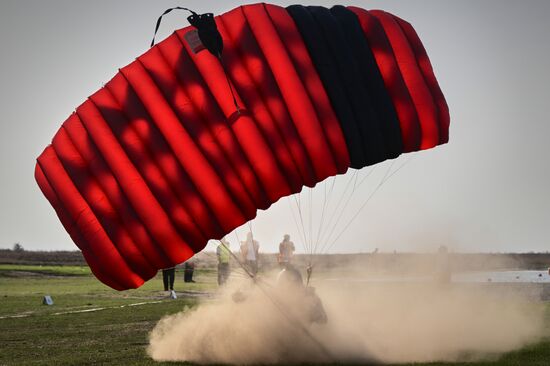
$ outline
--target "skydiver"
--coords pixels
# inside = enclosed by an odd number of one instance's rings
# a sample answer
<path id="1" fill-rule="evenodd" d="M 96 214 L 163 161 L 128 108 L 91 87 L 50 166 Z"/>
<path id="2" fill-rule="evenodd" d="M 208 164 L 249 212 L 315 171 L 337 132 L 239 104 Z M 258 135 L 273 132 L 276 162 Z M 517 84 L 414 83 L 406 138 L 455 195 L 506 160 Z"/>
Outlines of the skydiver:
<path id="1" fill-rule="evenodd" d="M 303 278 L 299 270 L 295 268 L 292 264 L 287 262 L 282 264 L 283 268 L 278 274 L 276 282 L 277 283 L 277 287 L 282 288 L 288 287 L 301 289 L 304 287 Z"/>
<path id="2" fill-rule="evenodd" d="M 276 285 L 282 295 L 287 297 L 290 296 L 294 297 L 303 308 L 309 322 L 322 324 L 326 323 L 328 319 L 321 300 L 316 293 L 314 288 L 310 286 L 304 286 L 303 278 L 299 270 L 289 263 L 283 263 L 284 268 L 278 273 Z"/>

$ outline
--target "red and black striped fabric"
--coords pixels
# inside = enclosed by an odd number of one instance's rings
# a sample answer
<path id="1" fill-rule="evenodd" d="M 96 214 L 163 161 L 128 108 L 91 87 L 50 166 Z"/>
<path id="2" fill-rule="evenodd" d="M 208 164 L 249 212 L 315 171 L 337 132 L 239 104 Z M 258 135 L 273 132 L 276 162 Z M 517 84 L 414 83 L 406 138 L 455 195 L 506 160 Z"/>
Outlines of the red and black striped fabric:
<path id="1" fill-rule="evenodd" d="M 38 158 L 35 173 L 36 180 L 73 240 L 81 250 L 96 277 L 117 290 L 139 287 L 158 271 L 182 262 L 203 249 L 209 239 L 218 239 L 254 217 L 258 209 L 266 209 L 280 198 L 300 191 L 304 185 L 311 187 L 328 177 L 397 157 L 402 153 L 427 149 L 448 142 L 449 112 L 424 48 L 411 25 L 398 17 L 384 12 L 337 6 L 332 8 L 293 6 L 286 8 L 265 4 L 241 6 L 215 18 L 223 43 L 223 65 L 208 51 L 196 52 L 186 34 L 194 30 L 191 26 L 177 31 L 123 68 L 102 88 L 91 96 L 64 122 L 51 143 Z M 225 71 L 243 112 L 237 114 Z"/>

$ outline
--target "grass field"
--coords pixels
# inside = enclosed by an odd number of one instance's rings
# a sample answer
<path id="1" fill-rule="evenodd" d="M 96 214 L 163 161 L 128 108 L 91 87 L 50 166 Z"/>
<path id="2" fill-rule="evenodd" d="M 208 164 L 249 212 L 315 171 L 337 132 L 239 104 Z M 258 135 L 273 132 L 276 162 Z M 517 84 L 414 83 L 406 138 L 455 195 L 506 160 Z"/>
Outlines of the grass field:
<path id="1" fill-rule="evenodd" d="M 87 267 L 71 266 L 40 266 L 0 265 L 0 365 L 68 365 L 91 364 L 120 365 L 160 365 L 147 356 L 148 334 L 160 318 L 198 305 L 197 295 L 216 291 L 215 272 L 210 270 L 200 270 L 196 275 L 197 283 L 183 283 L 182 273 L 177 273 L 176 289 L 180 294 L 177 300 L 167 299 L 162 289 L 161 278 L 157 277 L 136 290 L 117 292 L 103 285 L 92 276 Z M 472 365 L 550 365 L 550 336 L 540 342 L 518 351 L 502 355 L 499 359 L 489 362 L 467 363 Z M 43 295 L 52 295 L 54 306 L 42 306 Z M 546 303 L 546 326 L 550 335 L 550 303 Z M 185 363 L 166 363 L 172 366 Z M 445 365 L 438 362 L 430 365 Z"/>

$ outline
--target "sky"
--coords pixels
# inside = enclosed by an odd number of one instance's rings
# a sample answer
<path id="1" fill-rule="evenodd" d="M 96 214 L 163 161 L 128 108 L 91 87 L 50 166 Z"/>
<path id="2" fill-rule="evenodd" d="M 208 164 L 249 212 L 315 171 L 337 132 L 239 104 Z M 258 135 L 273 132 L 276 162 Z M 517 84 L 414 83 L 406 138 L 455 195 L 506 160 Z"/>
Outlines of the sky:
<path id="1" fill-rule="evenodd" d="M 289 233 L 301 252 L 316 248 L 316 252 L 369 252 L 378 247 L 381 252 L 406 251 L 433 251 L 441 244 L 459 252 L 542 252 L 550 250 L 550 156 L 547 149 L 550 132 L 550 1 L 359 1 L 339 2 L 371 9 L 383 9 L 409 21 L 415 28 L 428 52 L 438 80 L 449 105 L 451 116 L 450 143 L 432 150 L 403 156 L 394 163 L 380 164 L 354 191 L 350 199 L 343 195 L 347 182 L 361 181 L 371 170 L 354 171 L 337 178 L 331 191 L 332 180 L 319 185 L 311 192 L 306 188 L 300 196 L 281 200 L 247 226 L 228 236 L 233 245 L 251 227 L 263 251 L 275 251 L 284 233 Z M 1 0 L 0 5 L 0 194 L 0 248 L 11 248 L 16 241 L 29 250 L 72 250 L 76 248 L 34 180 L 35 160 L 70 113 L 121 68 L 148 49 L 157 17 L 168 7 L 187 6 L 198 12 L 222 13 L 246 2 L 228 1 L 51 1 Z M 186 12 L 166 16 L 156 39 L 161 40 L 175 29 L 187 26 Z M 399 168 L 398 172 L 376 189 L 384 175 Z M 326 1 L 301 1 L 305 5 L 335 5 Z M 277 5 L 291 5 L 289 1 L 277 1 Z M 301 204 L 302 221 L 295 204 Z M 326 204 L 325 191 L 332 192 Z M 333 225 L 328 221 L 334 212 Z"/>

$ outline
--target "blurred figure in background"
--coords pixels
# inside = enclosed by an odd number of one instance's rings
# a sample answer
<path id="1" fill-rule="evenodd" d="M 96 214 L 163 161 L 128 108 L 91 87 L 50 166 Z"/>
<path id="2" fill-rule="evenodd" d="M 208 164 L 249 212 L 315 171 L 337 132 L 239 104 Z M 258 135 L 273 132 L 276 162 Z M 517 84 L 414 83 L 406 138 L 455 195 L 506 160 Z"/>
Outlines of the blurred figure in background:
<path id="1" fill-rule="evenodd" d="M 285 234 L 283 240 L 279 245 L 279 252 L 278 259 L 280 266 L 284 266 L 291 263 L 293 255 L 295 248 L 294 243 L 290 240 L 290 236 L 287 234 Z"/>
<path id="2" fill-rule="evenodd" d="M 240 248 L 242 260 L 246 265 L 251 274 L 254 275 L 258 272 L 259 245 L 258 241 L 254 240 L 253 237 L 252 232 L 247 232 L 247 239 L 241 243 Z"/>
<path id="3" fill-rule="evenodd" d="M 435 268 L 435 278 L 437 282 L 441 284 L 445 284 L 450 283 L 451 279 L 451 272 L 449 260 L 448 248 L 443 245 L 439 247 L 436 259 Z"/>
<path id="4" fill-rule="evenodd" d="M 164 291 L 172 291 L 174 290 L 175 272 L 175 267 L 164 269 L 162 271 Z"/>
<path id="5" fill-rule="evenodd" d="M 184 264 L 184 282 L 188 283 L 191 282 L 195 282 L 193 279 L 195 264 L 193 261 L 186 261 Z"/>
<path id="6" fill-rule="evenodd" d="M 220 243 L 216 249 L 216 253 L 218 261 L 218 285 L 220 286 L 226 283 L 229 276 L 230 268 L 230 255 L 231 257 L 230 248 L 230 243 L 224 238 L 220 239 Z"/>

